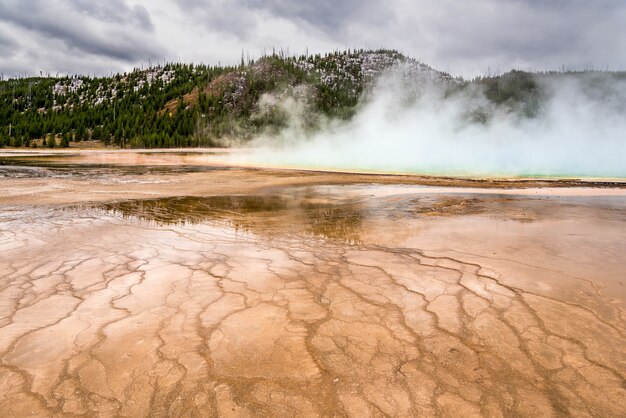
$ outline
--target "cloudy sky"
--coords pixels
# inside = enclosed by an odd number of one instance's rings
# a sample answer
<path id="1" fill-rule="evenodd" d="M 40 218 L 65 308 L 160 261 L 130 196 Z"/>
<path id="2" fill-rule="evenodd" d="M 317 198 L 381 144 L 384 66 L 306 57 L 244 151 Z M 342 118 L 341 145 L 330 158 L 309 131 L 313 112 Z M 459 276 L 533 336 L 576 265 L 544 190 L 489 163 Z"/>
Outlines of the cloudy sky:
<path id="1" fill-rule="evenodd" d="M 455 75 L 471 76 L 482 73 L 507 71 L 512 68 L 527 69 L 593 68 L 626 69 L 626 0 L 620 0 L 361 0 L 319 0 L 315 1 L 279 0 L 0 0 L 0 71 L 5 75 L 51 73 L 69 73 L 106 74 L 164 60 L 211 63 L 238 63 L 243 49 L 255 58 L 273 47 L 295 53 L 322 52 L 339 48 L 393 48 Z"/>

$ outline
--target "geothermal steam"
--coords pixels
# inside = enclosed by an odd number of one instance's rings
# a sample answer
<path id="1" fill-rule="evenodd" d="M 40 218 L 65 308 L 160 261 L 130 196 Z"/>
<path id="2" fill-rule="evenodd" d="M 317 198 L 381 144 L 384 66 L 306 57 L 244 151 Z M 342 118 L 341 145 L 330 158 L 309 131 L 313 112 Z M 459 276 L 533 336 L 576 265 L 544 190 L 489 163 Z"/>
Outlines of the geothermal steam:
<path id="1" fill-rule="evenodd" d="M 350 121 L 325 121 L 321 130 L 307 134 L 300 119 L 307 110 L 292 99 L 284 103 L 283 109 L 290 112 L 290 125 L 276 135 L 263 135 L 252 141 L 252 152 L 242 157 L 247 163 L 321 169 L 332 169 L 474 176 L 489 175 L 522 176 L 526 175 L 626 177 L 626 80 L 610 79 L 611 91 L 595 90 L 575 77 L 562 76 L 542 87 L 548 92 L 536 118 L 522 117 L 518 112 L 497 108 L 487 102 L 482 93 L 468 88 L 464 93 L 446 97 L 441 88 L 426 85 L 417 97 L 407 98 L 406 92 L 411 90 L 401 78 L 391 73 L 381 80 Z M 490 117 L 486 123 L 470 121 L 467 116 L 469 111 L 476 108 L 489 109 Z"/>

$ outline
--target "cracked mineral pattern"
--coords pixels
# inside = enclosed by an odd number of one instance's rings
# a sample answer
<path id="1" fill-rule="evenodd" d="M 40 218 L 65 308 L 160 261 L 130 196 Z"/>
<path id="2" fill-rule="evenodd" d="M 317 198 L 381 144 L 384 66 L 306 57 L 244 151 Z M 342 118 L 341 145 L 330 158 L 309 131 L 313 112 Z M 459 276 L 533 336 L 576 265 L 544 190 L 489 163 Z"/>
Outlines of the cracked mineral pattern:
<path id="1" fill-rule="evenodd" d="M 430 193 L 425 188 L 364 185 L 283 188 L 270 195 L 187 197 L 57 206 L 3 206 L 0 215 L 0 416 L 446 416 L 623 416 L 626 409 L 625 273 L 626 269 L 626 196 L 574 197 L 500 195 L 496 192 Z"/>

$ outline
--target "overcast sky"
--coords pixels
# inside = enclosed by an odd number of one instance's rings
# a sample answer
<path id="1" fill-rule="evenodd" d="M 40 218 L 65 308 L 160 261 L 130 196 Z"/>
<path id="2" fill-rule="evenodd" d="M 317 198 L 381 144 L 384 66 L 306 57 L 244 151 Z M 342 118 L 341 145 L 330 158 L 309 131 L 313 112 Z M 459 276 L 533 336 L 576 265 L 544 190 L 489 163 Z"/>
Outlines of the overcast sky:
<path id="1" fill-rule="evenodd" d="M 362 0 L 320 0 L 307 2 L 292 0 L 0 0 L 0 71 L 5 75 L 51 73 L 67 73 L 106 74 L 164 60 L 215 64 L 239 62 L 242 50 L 256 57 L 273 47 L 287 49 L 292 53 L 318 52 L 348 48 L 393 48 L 455 75 L 471 76 L 482 73 L 506 71 L 515 68 L 526 70 L 572 68 L 626 69 L 626 0 Z"/>

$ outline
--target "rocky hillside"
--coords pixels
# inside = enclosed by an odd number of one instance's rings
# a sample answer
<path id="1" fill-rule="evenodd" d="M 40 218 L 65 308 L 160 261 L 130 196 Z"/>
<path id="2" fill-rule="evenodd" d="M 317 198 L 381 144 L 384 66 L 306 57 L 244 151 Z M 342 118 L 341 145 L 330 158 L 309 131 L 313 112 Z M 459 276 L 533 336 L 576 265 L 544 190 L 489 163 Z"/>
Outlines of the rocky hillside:
<path id="1" fill-rule="evenodd" d="M 383 72 L 393 68 L 417 85 L 429 82 L 456 83 L 454 79 L 398 52 L 389 50 L 364 51 L 360 50 L 296 57 L 274 54 L 233 67 L 175 64 L 135 70 L 129 73 L 96 78 L 84 76 L 11 79 L 0 82 L 0 145 L 25 146 L 66 146 L 72 141 L 94 139 L 121 146 L 155 147 L 223 145 L 234 140 L 244 141 L 264 129 L 278 129 L 286 123 L 286 115 L 278 107 L 279 98 L 294 97 L 306 104 L 311 114 L 343 118 L 351 117 L 358 102 Z M 316 124 L 313 117 L 310 122 L 312 130 Z"/>
<path id="2" fill-rule="evenodd" d="M 314 130 L 322 118 L 348 119 L 353 115 L 361 101 L 366 101 L 375 87 L 386 88 L 380 76 L 392 74 L 394 80 L 402 82 L 402 93 L 417 96 L 429 85 L 437 85 L 447 94 L 478 89 L 489 103 L 512 111 L 520 109 L 531 118 L 539 108 L 543 93 L 534 74 L 515 72 L 496 77 L 480 78 L 469 82 L 454 78 L 393 50 L 359 50 L 335 52 L 323 55 L 289 56 L 274 53 L 254 61 L 242 62 L 237 66 L 213 66 L 186 64 L 168 64 L 105 77 L 74 76 L 70 77 L 34 77 L 0 81 L 0 146 L 68 146 L 71 141 L 99 140 L 106 144 L 125 147 L 223 146 L 247 140 L 259 133 L 282 129 L 289 121 L 290 113 L 297 109 L 304 117 L 304 128 Z M 485 121 L 489 114 L 478 108 L 469 115 L 477 121 Z"/>

